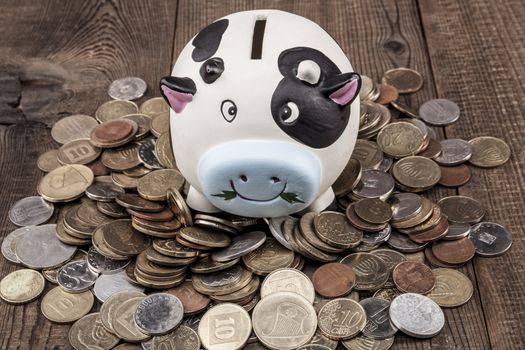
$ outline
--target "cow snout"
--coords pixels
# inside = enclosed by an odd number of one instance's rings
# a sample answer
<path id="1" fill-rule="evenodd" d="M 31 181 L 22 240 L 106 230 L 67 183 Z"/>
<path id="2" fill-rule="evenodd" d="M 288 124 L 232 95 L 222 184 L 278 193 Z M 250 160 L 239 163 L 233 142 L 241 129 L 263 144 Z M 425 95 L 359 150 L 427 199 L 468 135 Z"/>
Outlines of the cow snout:
<path id="1" fill-rule="evenodd" d="M 199 162 L 199 179 L 203 193 L 214 205 L 223 210 L 236 212 L 246 216 L 269 217 L 283 210 L 293 212 L 308 206 L 318 195 L 321 178 L 321 164 L 317 156 L 304 147 L 292 143 L 264 141 L 246 141 L 228 142 L 218 146 L 205 153 Z"/>

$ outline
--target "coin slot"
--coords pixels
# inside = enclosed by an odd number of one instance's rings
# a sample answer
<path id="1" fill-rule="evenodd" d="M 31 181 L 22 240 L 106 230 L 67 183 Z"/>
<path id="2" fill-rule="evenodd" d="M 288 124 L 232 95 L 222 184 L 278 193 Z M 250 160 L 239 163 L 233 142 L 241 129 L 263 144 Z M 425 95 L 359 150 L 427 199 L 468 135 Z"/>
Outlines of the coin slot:
<path id="1" fill-rule="evenodd" d="M 261 59 L 262 55 L 263 42 L 266 23 L 266 16 L 262 17 L 260 16 L 255 22 L 253 35 L 252 42 L 251 59 Z"/>

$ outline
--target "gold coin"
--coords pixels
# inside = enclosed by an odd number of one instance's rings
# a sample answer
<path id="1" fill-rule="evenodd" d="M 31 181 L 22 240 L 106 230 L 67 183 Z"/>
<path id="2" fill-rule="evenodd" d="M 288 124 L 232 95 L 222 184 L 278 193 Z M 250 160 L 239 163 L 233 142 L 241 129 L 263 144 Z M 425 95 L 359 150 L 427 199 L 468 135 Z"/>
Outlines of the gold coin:
<path id="1" fill-rule="evenodd" d="M 220 248 L 230 246 L 231 240 L 229 236 L 221 232 L 214 231 L 194 226 L 196 227 L 184 227 L 179 231 L 179 235 L 184 239 L 190 242 L 207 247 L 214 248 Z"/>
<path id="2" fill-rule="evenodd" d="M 414 216 L 402 221 L 391 222 L 392 227 L 402 229 L 411 228 L 421 224 L 431 217 L 434 211 L 435 204 L 431 201 L 426 198 L 422 197 L 422 206 L 419 212 Z"/>
<path id="3" fill-rule="evenodd" d="M 121 291 L 113 294 L 103 303 L 100 309 L 100 319 L 105 329 L 112 333 L 116 333 L 113 327 L 113 322 L 117 316 L 116 311 L 124 302 L 132 298 L 139 297 L 146 297 L 146 295 L 138 291 Z"/>
<path id="4" fill-rule="evenodd" d="M 280 268 L 287 268 L 291 266 L 294 260 L 294 252 L 285 248 L 274 239 L 268 237 L 262 246 L 242 257 L 242 259 L 246 267 L 251 271 L 259 275 L 266 275 Z"/>
<path id="5" fill-rule="evenodd" d="M 458 307 L 468 302 L 471 298 L 473 294 L 473 285 L 469 278 L 464 274 L 457 270 L 446 268 L 438 268 L 431 270 L 436 279 L 436 282 L 433 290 L 428 294 L 426 296 L 432 299 L 441 307 Z"/>
<path id="6" fill-rule="evenodd" d="M 133 177 L 128 176 L 123 173 L 116 172 L 112 172 L 111 174 L 111 178 L 114 184 L 124 189 L 136 189 L 138 185 L 139 178 Z"/>
<path id="7" fill-rule="evenodd" d="M 390 273 L 384 261 L 379 257 L 369 253 L 360 252 L 351 254 L 343 258 L 340 262 L 351 266 L 356 276 L 356 282 L 354 289 L 358 291 L 374 291 L 383 287 L 388 280 Z"/>
<path id="8" fill-rule="evenodd" d="M 118 171 L 122 171 L 130 169 L 137 167 L 141 163 L 138 155 L 138 151 L 140 147 L 139 143 L 134 142 L 130 144 L 122 147 L 111 149 L 106 149 L 102 155 L 101 160 L 104 165 L 108 168 L 112 170 Z"/>
<path id="9" fill-rule="evenodd" d="M 61 144 L 64 144 L 77 139 L 85 138 L 89 138 L 92 130 L 94 128 L 98 125 L 97 121 L 93 118 L 89 116 L 85 115 L 70 115 L 72 116 L 65 117 L 56 122 L 53 126 L 51 131 L 51 135 L 54 140 Z"/>
<path id="10" fill-rule="evenodd" d="M 45 172 L 49 172 L 61 166 L 61 165 L 58 161 L 58 149 L 52 149 L 40 155 L 37 161 L 37 165 L 39 169 Z"/>
<path id="11" fill-rule="evenodd" d="M 189 207 L 184 199 L 178 190 L 173 188 L 168 189 L 167 197 L 170 210 L 174 213 L 181 223 L 182 225 L 187 226 L 193 226 L 193 220 L 190 208 Z"/>
<path id="12" fill-rule="evenodd" d="M 63 220 L 62 220 L 57 223 L 56 229 L 56 233 L 57 239 L 61 240 L 60 241 L 69 245 L 84 245 L 92 243 L 90 238 L 79 238 L 69 234 L 66 230 L 64 224 Z"/>
<path id="13" fill-rule="evenodd" d="M 350 224 L 345 214 L 337 212 L 326 211 L 321 213 L 314 218 L 314 224 L 315 230 L 321 240 L 330 245 L 340 248 L 351 248 L 359 245 L 363 235 L 363 233 Z"/>
<path id="14" fill-rule="evenodd" d="M 444 216 L 451 222 L 462 224 L 474 224 L 480 222 L 483 218 L 486 212 L 486 211 L 479 201 L 466 196 L 451 196 L 440 199 L 438 203 Z"/>
<path id="15" fill-rule="evenodd" d="M 140 112 L 150 116 L 153 119 L 157 116 L 162 113 L 169 113 L 169 105 L 165 101 L 163 97 L 156 97 L 147 100 L 141 104 L 140 108 Z"/>
<path id="16" fill-rule="evenodd" d="M 43 292 L 45 284 L 44 277 L 39 272 L 29 269 L 21 269 L 13 272 L 4 277 L 0 282 L 0 298 L 9 303 L 14 304 L 21 304 L 29 302 L 35 299 Z"/>
<path id="17" fill-rule="evenodd" d="M 173 168 L 177 168 L 175 159 L 173 153 L 170 137 L 170 133 L 167 132 L 160 135 L 157 140 L 155 146 L 155 152 L 157 156 L 158 160 L 163 167 L 169 169 Z"/>
<path id="18" fill-rule="evenodd" d="M 137 255 L 143 251 L 151 244 L 150 238 L 135 230 L 131 225 L 131 220 L 127 219 L 120 219 L 118 220 L 114 220 L 98 226 L 97 231 L 101 231 L 103 236 L 104 241 L 109 249 L 119 255 L 126 256 L 132 256 Z"/>
<path id="19" fill-rule="evenodd" d="M 377 169 L 383 160 L 384 158 L 383 153 L 379 147 L 376 142 L 371 141 L 367 140 L 358 139 L 355 144 L 354 149 L 352 153 L 351 158 L 359 161 L 363 170 L 368 169 Z"/>
<path id="20" fill-rule="evenodd" d="M 334 340 L 345 340 L 353 337 L 363 330 L 367 321 L 366 313 L 363 307 L 357 302 L 351 299 L 343 298 L 338 298 L 330 301 L 323 306 L 319 312 L 318 319 L 318 326 L 322 333 L 327 337 Z"/>
<path id="21" fill-rule="evenodd" d="M 382 151 L 388 155 L 397 158 L 405 157 L 411 155 L 417 154 L 422 148 L 425 141 L 424 136 L 420 129 L 413 124 L 406 122 L 395 122 L 390 124 L 389 124 L 379 131 L 377 138 L 377 143 Z"/>
<path id="22" fill-rule="evenodd" d="M 425 260 L 425 256 L 423 251 L 418 251 L 420 252 L 410 253 L 404 253 L 406 259 L 410 261 L 415 261 L 424 262 Z"/>
<path id="23" fill-rule="evenodd" d="M 94 297 L 91 291 L 87 291 L 80 293 L 68 293 L 60 287 L 55 287 L 48 292 L 43 298 L 41 304 L 41 310 L 43 315 L 50 321 L 58 323 L 69 323 L 77 320 L 89 313 L 94 303 Z"/>
<path id="24" fill-rule="evenodd" d="M 101 149 L 91 144 L 88 139 L 78 139 L 69 142 L 61 146 L 59 150 L 57 155 L 58 161 L 62 164 L 82 164 L 82 165 L 90 163 L 97 159 L 101 152 Z"/>
<path id="25" fill-rule="evenodd" d="M 64 202 L 73 200 L 83 195 L 85 190 L 93 183 L 94 177 L 92 170 L 83 165 L 72 164 L 74 165 L 65 165 L 55 169 L 42 178 L 38 186 L 38 191 L 43 198 L 51 202 Z"/>
<path id="26" fill-rule="evenodd" d="M 134 121 L 138 126 L 138 130 L 136 134 L 135 135 L 135 139 L 140 139 L 144 137 L 150 132 L 151 128 L 152 118 L 149 116 L 144 114 L 136 113 L 137 114 L 132 114 L 126 115 L 122 118 Z"/>
<path id="27" fill-rule="evenodd" d="M 486 136 L 482 137 L 477 137 L 469 141 L 472 146 L 472 155 L 468 162 L 480 167 L 494 167 L 502 165 L 508 161 L 511 154 L 510 147 L 503 140 L 493 137 Z"/>
<path id="28" fill-rule="evenodd" d="M 179 171 L 172 169 L 162 169 L 150 172 L 141 178 L 138 183 L 137 190 L 140 196 L 146 199 L 150 200 L 163 201 L 167 199 L 168 189 L 173 188 L 181 191 L 185 181 L 183 176 Z"/>
<path id="29" fill-rule="evenodd" d="M 402 159 L 395 163 L 392 169 L 392 175 L 398 183 L 411 189 L 414 191 L 423 191 L 433 186 L 438 183 L 441 177 L 441 171 L 439 165 L 429 158 L 418 156 L 410 156 Z"/>
<path id="30" fill-rule="evenodd" d="M 164 255 L 182 258 L 195 257 L 199 255 L 199 251 L 185 247 L 181 245 L 174 239 L 153 239 L 153 248 L 160 253 Z"/>
<path id="31" fill-rule="evenodd" d="M 361 75 L 361 88 L 359 92 L 360 100 L 364 100 L 373 99 L 371 98 L 374 94 L 374 92 L 377 88 L 375 82 L 369 77 L 364 75 Z"/>
<path id="32" fill-rule="evenodd" d="M 248 284 L 242 288 L 234 292 L 226 294 L 221 295 L 213 294 L 210 295 L 210 298 L 216 301 L 223 302 L 234 302 L 240 304 L 242 300 L 250 300 L 254 297 L 258 290 L 260 285 L 260 281 L 259 277 L 251 275 L 252 277 Z"/>
<path id="33" fill-rule="evenodd" d="M 95 118 L 101 123 L 120 118 L 127 115 L 139 112 L 138 106 L 134 102 L 121 100 L 112 100 L 100 105 L 95 114 Z"/>
<path id="34" fill-rule="evenodd" d="M 98 313 L 91 313 L 81 318 L 73 324 L 69 331 L 68 338 L 72 347 L 77 350 L 90 350 L 94 349 L 101 350 L 109 350 L 118 344 L 119 338 L 105 329 L 102 324 Z"/>
<path id="35" fill-rule="evenodd" d="M 356 337 L 349 340 L 342 341 L 341 343 L 346 350 L 387 350 L 391 348 L 394 343 L 395 337 L 391 337 L 384 339 L 375 339 L 367 337 L 363 335 L 360 335 Z"/>
<path id="36" fill-rule="evenodd" d="M 115 311 L 115 316 L 112 325 L 116 335 L 123 340 L 130 342 L 139 342 L 150 338 L 150 336 L 146 335 L 139 329 L 134 320 L 134 314 L 137 307 L 146 297 L 138 296 L 129 299 L 123 302 Z"/>
<path id="37" fill-rule="evenodd" d="M 154 118 L 152 122 L 151 129 L 152 134 L 157 137 L 159 137 L 164 133 L 170 132 L 169 131 L 169 119 L 170 115 L 169 112 L 158 113 Z"/>
<path id="38" fill-rule="evenodd" d="M 176 330 L 168 334 L 161 336 L 157 336 L 153 337 L 151 345 L 151 350 L 199 350 L 201 345 L 199 337 L 195 331 L 191 328 L 184 325 L 179 325 Z"/>
<path id="39" fill-rule="evenodd" d="M 248 340 L 252 329 L 252 324 L 249 314 L 241 306 L 231 303 L 222 303 L 210 308 L 203 316 L 198 326 L 198 334 L 202 342 L 203 347 L 208 350 L 237 350 L 242 349 Z"/>
<path id="40" fill-rule="evenodd" d="M 298 294 L 304 298 L 313 305 L 315 297 L 315 290 L 311 281 L 303 272 L 289 268 L 284 268 L 273 271 L 266 277 L 261 285 L 260 296 L 263 299 L 272 294 L 280 292 L 292 292 Z"/>
<path id="41" fill-rule="evenodd" d="M 394 86 L 400 94 L 412 93 L 420 90 L 424 83 L 423 78 L 420 73 L 412 69 L 406 68 L 395 68 L 385 72 L 382 79 L 382 83 Z"/>
<path id="42" fill-rule="evenodd" d="M 367 132 L 379 124 L 382 118 L 382 113 L 383 111 L 379 104 L 369 101 L 361 101 L 360 117 L 359 132 L 362 133 Z"/>
<path id="43" fill-rule="evenodd" d="M 346 166 L 341 173 L 332 186 L 333 189 L 336 196 L 339 197 L 343 196 L 351 192 L 352 189 L 356 186 L 359 181 L 361 177 L 361 165 L 358 159 L 350 158 Z"/>

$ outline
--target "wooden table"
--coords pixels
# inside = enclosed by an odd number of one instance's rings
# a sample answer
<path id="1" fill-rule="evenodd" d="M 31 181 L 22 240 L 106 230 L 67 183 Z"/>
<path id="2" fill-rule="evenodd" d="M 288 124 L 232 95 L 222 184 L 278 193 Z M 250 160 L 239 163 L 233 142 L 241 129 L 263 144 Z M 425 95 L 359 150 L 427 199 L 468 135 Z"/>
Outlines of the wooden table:
<path id="1" fill-rule="evenodd" d="M 338 40 L 357 71 L 378 80 L 388 68 L 411 67 L 422 73 L 426 83 L 421 91 L 401 99 L 415 108 L 431 98 L 442 97 L 457 101 L 463 114 L 457 123 L 437 130 L 440 137 L 469 139 L 476 136 L 491 135 L 504 139 L 511 146 L 512 158 L 505 166 L 488 170 L 474 168 L 471 182 L 457 190 L 436 187 L 429 195 L 434 199 L 458 193 L 474 197 L 484 204 L 488 212 L 486 219 L 506 225 L 513 233 L 514 244 L 509 253 L 497 258 L 476 258 L 461 270 L 472 279 L 476 288 L 472 299 L 466 306 L 445 311 L 447 322 L 442 332 L 431 340 L 415 340 L 399 334 L 392 349 L 525 349 L 525 238 L 522 231 L 525 224 L 525 156 L 524 152 L 525 128 L 525 7 L 522 0 L 392 0 L 282 1 L 128 0 L 124 1 L 32 0 L 3 0 L 0 7 L 0 196 L 0 235 L 5 235 L 15 228 L 9 221 L 7 211 L 16 200 L 36 193 L 36 186 L 42 174 L 36 167 L 37 155 L 57 146 L 51 139 L 49 127 L 59 118 L 76 113 L 93 115 L 97 106 L 109 99 L 106 90 L 112 80 L 126 76 L 139 76 L 147 81 L 149 89 L 146 98 L 158 95 L 157 84 L 160 77 L 168 74 L 179 52 L 191 37 L 212 20 L 233 12 L 259 8 L 276 8 L 296 13 L 316 21 Z M 66 335 L 70 326 L 52 324 L 41 315 L 39 300 L 26 305 L 14 307 L 0 302 L 0 349 L 70 349 Z M 0 278 L 18 267 L 0 258 Z"/>

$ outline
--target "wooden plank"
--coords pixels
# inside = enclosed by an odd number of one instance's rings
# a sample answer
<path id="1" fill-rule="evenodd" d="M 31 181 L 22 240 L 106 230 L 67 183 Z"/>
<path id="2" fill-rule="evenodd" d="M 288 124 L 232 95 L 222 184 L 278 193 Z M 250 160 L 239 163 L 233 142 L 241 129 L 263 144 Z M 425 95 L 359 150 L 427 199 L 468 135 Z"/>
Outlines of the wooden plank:
<path id="1" fill-rule="evenodd" d="M 148 83 L 148 94 L 141 100 L 158 95 L 158 79 L 170 71 L 170 67 L 177 2 L 169 0 L 141 1 L 55 1 L 14 1 L 4 2 L 0 14 L 0 29 L 2 36 L 0 48 L 0 125 L 0 163 L 2 174 L 0 178 L 0 212 L 4 213 L 0 218 L 0 238 L 17 228 L 9 222 L 7 212 L 15 201 L 23 197 L 36 194 L 36 187 L 43 174 L 36 166 L 37 157 L 45 151 L 59 146 L 51 139 L 49 129 L 44 126 L 49 125 L 62 116 L 77 113 L 93 115 L 97 106 L 110 99 L 107 95 L 107 87 L 113 79 L 131 75 L 142 77 Z M 39 300 L 23 306 L 12 306 L 0 301 L 0 349 L 71 349 L 67 338 L 69 325 L 56 325 L 46 320 L 41 314 Z M 0 258 L 0 277 L 20 268 Z M 47 283 L 46 291 L 55 286 Z"/>
<path id="2" fill-rule="evenodd" d="M 422 31 L 416 2 L 411 0 L 359 1 L 302 1 L 298 2 L 266 1 L 188 1 L 180 1 L 174 49 L 174 60 L 191 37 L 213 20 L 233 12 L 252 9 L 274 8 L 289 11 L 312 19 L 328 31 L 340 44 L 349 57 L 356 70 L 379 81 L 384 71 L 396 67 L 411 67 L 422 73 L 425 79 L 425 85 L 421 91 L 403 98 L 404 102 L 417 108 L 422 103 L 436 96 L 436 90 Z M 444 330 L 432 340 L 416 340 L 400 335 L 392 349 L 490 349 L 486 327 L 477 292 L 472 300 L 461 308 L 446 310 L 447 324 Z M 430 192 L 430 197 L 435 200 L 447 195 L 456 194 L 455 190 L 438 188 Z M 475 282 L 475 275 L 470 264 L 462 270 Z M 438 134 L 443 137 L 442 130 L 437 129 Z"/>
<path id="3" fill-rule="evenodd" d="M 497 258 L 476 258 L 474 264 L 479 289 L 493 349 L 525 349 L 525 335 L 522 330 L 525 322 L 525 301 L 523 297 L 525 290 L 525 238 L 522 231 L 525 226 L 525 219 L 522 212 L 525 205 L 525 194 L 523 190 L 525 183 L 525 160 L 523 156 L 525 129 L 523 117 L 525 113 L 525 68 L 522 64 L 525 60 L 525 8 L 521 0 L 490 1 L 420 0 L 422 19 L 439 97 L 455 100 L 461 106 L 462 116 L 458 122 L 446 128 L 448 138 L 457 137 L 468 139 L 478 136 L 490 135 L 502 138 L 510 145 L 512 152 L 511 160 L 505 166 L 488 170 L 473 167 L 472 181 L 460 189 L 460 194 L 470 195 L 483 203 L 488 213 L 485 219 L 505 225 L 513 234 L 514 244 L 509 253 Z"/>

